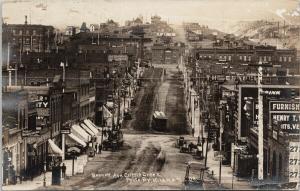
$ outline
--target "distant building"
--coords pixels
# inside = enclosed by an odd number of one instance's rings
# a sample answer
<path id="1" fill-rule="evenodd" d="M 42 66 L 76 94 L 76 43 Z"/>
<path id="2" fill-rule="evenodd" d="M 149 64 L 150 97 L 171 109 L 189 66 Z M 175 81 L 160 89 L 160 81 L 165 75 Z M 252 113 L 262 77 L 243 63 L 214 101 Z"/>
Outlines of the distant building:
<path id="1" fill-rule="evenodd" d="M 101 30 L 100 29 L 100 25 L 98 24 L 90 24 L 90 31 L 93 32 Z"/>
<path id="2" fill-rule="evenodd" d="M 67 26 L 66 30 L 65 31 L 65 35 L 70 36 L 74 35 L 80 32 L 80 28 L 79 27 L 71 26 Z"/>
<path id="3" fill-rule="evenodd" d="M 180 44 L 172 45 L 171 44 L 167 46 L 166 46 L 162 44 L 154 44 L 152 48 L 152 63 L 157 64 L 177 64 L 181 55 L 183 54 L 184 50 L 184 49 Z"/>
<path id="4" fill-rule="evenodd" d="M 39 25 L 33 25 L 25 23 L 26 24 L 3 24 L 3 47 L 7 52 L 8 42 L 10 45 L 10 53 L 12 58 L 17 57 L 20 52 L 50 52 L 54 45 L 54 40 L 55 34 L 53 26 Z M 4 55 L 8 55 L 5 52 Z"/>
<path id="5" fill-rule="evenodd" d="M 143 23 L 143 19 L 139 17 L 135 19 L 134 19 L 131 21 L 127 21 L 125 22 L 125 26 L 133 26 L 142 25 Z"/>
<path id="6" fill-rule="evenodd" d="M 100 31 L 105 32 L 109 32 L 113 33 L 115 31 L 119 29 L 119 23 L 116 22 L 111 19 L 112 20 L 109 20 L 105 23 L 101 23 L 100 26 Z"/>
<path id="7" fill-rule="evenodd" d="M 80 32 L 89 32 L 90 30 L 91 29 L 87 28 L 87 26 L 85 22 L 83 22 L 80 29 Z"/>

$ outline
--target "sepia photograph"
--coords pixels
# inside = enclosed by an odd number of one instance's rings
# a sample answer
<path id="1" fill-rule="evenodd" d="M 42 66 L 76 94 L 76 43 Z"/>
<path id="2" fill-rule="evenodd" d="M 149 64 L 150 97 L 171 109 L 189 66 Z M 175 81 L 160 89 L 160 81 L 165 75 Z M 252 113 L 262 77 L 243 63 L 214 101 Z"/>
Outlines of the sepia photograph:
<path id="1" fill-rule="evenodd" d="M 1 78 L 0 110 L 1 132 L 1 190 L 222 190 L 300 190 L 300 0 L 1 0 Z"/>

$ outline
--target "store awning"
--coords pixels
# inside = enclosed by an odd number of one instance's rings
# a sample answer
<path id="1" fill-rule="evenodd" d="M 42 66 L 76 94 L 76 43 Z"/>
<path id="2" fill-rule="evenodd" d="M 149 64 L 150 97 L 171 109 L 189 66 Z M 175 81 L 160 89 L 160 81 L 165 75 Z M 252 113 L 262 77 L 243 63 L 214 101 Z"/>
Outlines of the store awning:
<path id="1" fill-rule="evenodd" d="M 96 136 L 99 132 L 96 125 L 91 121 L 91 120 L 88 119 L 84 120 L 84 122 L 90 129 Z"/>
<path id="2" fill-rule="evenodd" d="M 87 145 L 86 143 L 72 133 L 68 134 L 67 134 L 69 138 L 70 138 L 77 143 L 84 147 L 88 146 Z"/>
<path id="3" fill-rule="evenodd" d="M 92 136 L 96 136 L 96 135 L 85 123 L 81 123 L 80 125 L 88 134 Z"/>
<path id="4" fill-rule="evenodd" d="M 103 106 L 103 112 L 104 118 L 108 118 L 112 117 L 112 114 L 110 110 L 104 105 Z"/>
<path id="5" fill-rule="evenodd" d="M 49 150 L 48 153 L 53 156 L 63 156 L 64 153 L 63 152 L 51 139 L 48 139 L 49 146 Z"/>
<path id="6" fill-rule="evenodd" d="M 71 133 L 72 133 L 76 136 L 82 140 L 87 143 L 88 142 L 91 140 L 91 136 L 82 129 L 83 128 L 78 125 L 73 125 L 71 129 Z"/>

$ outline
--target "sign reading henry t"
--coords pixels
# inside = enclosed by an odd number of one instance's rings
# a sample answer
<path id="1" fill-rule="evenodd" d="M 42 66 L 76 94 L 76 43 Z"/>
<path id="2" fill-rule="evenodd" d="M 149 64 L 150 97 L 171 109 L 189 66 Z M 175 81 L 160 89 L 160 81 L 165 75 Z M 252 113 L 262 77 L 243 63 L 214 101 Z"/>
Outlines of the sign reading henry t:
<path id="1" fill-rule="evenodd" d="M 300 133 L 299 123 L 300 121 L 300 103 L 283 101 L 271 101 L 270 104 L 270 112 L 271 122 L 272 126 L 276 125 L 279 127 L 280 131 L 288 133 L 291 135 L 295 134 L 296 135 Z"/>

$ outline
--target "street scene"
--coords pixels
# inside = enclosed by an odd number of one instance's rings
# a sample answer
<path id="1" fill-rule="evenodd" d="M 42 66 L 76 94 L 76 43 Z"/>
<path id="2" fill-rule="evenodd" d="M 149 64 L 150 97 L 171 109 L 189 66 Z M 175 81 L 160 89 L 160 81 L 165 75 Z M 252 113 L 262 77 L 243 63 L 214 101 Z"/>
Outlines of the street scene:
<path id="1" fill-rule="evenodd" d="M 2 151 L 1 185 L 3 190 L 296 190 L 300 189 L 300 83 L 300 4 L 292 0 L 269 0 L 257 2 L 226 0 L 199 1 L 167 0 L 159 2 L 126 0 L 126 4 L 116 0 L 59 1 L 45 0 L 13 1 L 5 0 L 3 5 L 2 36 Z"/>

